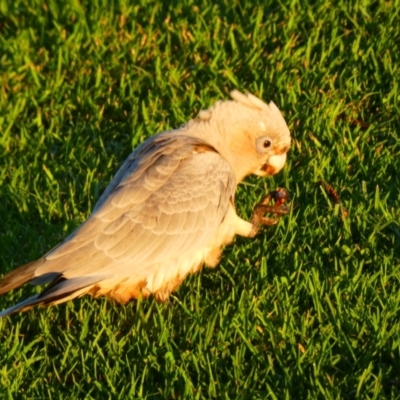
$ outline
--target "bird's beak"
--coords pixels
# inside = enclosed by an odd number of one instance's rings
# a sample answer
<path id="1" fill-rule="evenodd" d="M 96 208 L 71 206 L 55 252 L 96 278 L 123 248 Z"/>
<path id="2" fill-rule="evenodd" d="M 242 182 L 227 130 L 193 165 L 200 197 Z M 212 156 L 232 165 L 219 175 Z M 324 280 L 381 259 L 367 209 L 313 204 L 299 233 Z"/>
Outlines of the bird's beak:
<path id="1" fill-rule="evenodd" d="M 279 172 L 283 167 L 286 161 L 287 157 L 286 153 L 285 152 L 284 154 L 274 155 L 269 158 L 268 163 L 264 164 L 262 168 L 261 168 L 265 173 L 267 175 L 273 175 Z"/>

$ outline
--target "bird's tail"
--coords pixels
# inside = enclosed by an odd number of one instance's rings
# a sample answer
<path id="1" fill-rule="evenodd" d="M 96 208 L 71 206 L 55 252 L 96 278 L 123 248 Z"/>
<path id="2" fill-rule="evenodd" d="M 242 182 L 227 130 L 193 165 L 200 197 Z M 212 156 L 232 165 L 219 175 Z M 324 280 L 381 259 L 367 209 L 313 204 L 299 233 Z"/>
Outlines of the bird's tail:
<path id="1" fill-rule="evenodd" d="M 35 285 L 49 283 L 51 284 L 43 291 L 11 307 L 0 312 L 0 317 L 4 317 L 20 311 L 26 311 L 37 305 L 51 305 L 61 303 L 85 294 L 97 283 L 103 280 L 105 276 L 84 276 L 68 279 L 64 278 L 61 273 L 51 273 L 45 274 L 39 277 L 35 277 L 34 272 L 38 265 L 42 260 L 39 260 L 20 267 L 6 275 L 0 283 L 0 294 L 4 294 L 29 282 Z"/>

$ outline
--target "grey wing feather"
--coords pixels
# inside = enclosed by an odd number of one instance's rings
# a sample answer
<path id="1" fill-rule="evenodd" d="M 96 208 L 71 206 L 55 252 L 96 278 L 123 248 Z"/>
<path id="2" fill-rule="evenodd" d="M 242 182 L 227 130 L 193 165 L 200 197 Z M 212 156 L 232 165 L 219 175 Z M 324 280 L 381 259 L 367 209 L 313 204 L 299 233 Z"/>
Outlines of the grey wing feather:
<path id="1" fill-rule="evenodd" d="M 235 182 L 231 167 L 221 156 L 199 140 L 183 136 L 158 135 L 154 140 L 139 147 L 132 155 L 117 174 L 111 185 L 112 190 L 106 189 L 107 197 L 103 195 L 89 220 L 85 223 L 59 246 L 45 256 L 46 261 L 36 270 L 36 276 L 51 272 L 62 272 L 67 278 L 75 276 L 112 273 L 117 274 L 140 275 L 153 265 L 177 258 L 177 254 L 181 255 L 193 253 L 207 244 L 223 219 L 235 190 Z M 196 152 L 196 146 L 205 146 L 207 151 Z"/>

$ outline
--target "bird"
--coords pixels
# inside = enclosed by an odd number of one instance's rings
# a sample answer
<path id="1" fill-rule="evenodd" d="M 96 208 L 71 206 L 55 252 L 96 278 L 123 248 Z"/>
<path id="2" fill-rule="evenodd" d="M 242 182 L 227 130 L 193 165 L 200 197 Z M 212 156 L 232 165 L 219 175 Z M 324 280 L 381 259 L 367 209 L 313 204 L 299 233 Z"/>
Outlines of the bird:
<path id="1" fill-rule="evenodd" d="M 41 305 L 55 305 L 84 295 L 105 296 L 123 305 L 135 299 L 151 296 L 160 301 L 166 301 L 188 275 L 195 273 L 204 266 L 215 267 L 220 261 L 223 248 L 232 242 L 235 235 L 254 238 L 262 226 L 275 224 L 277 219 L 264 217 L 266 212 L 287 213 L 286 205 L 269 206 L 270 196 L 265 197 L 254 209 L 253 217 L 248 221 L 237 215 L 235 207 L 235 193 L 238 186 L 248 174 L 264 177 L 278 173 L 284 167 L 291 142 L 290 131 L 279 109 L 273 102 L 267 103 L 254 95 L 233 90 L 229 100 L 220 100 L 208 109 L 200 111 L 198 116 L 179 128 L 162 132 L 150 137 L 133 150 L 99 199 L 88 219 L 63 241 L 39 259 L 19 267 L 5 275 L 0 282 L 0 294 L 4 294 L 25 284 L 46 285 L 42 291 L 1 312 L 0 318 Z"/>

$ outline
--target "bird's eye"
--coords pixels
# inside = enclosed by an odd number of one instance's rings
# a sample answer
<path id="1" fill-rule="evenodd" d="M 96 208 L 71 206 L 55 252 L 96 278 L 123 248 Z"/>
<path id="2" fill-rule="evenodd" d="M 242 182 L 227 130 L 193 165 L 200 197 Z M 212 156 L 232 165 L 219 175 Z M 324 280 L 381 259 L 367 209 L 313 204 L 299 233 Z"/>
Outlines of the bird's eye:
<path id="1" fill-rule="evenodd" d="M 269 148 L 272 144 L 272 142 L 268 139 L 266 139 L 263 143 L 263 147 L 265 148 Z"/>
<path id="2" fill-rule="evenodd" d="M 273 144 L 273 142 L 271 138 L 267 137 L 264 136 L 257 139 L 256 145 L 257 151 L 259 154 L 263 154 L 271 148 Z"/>

